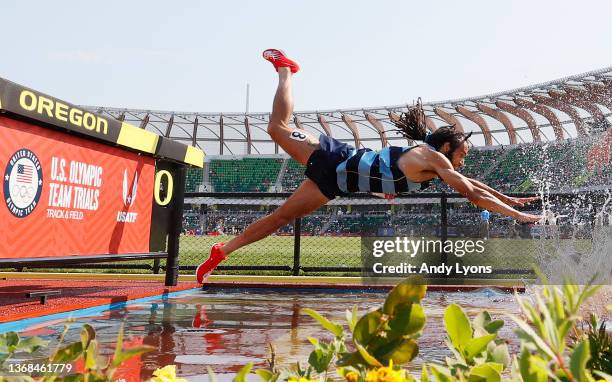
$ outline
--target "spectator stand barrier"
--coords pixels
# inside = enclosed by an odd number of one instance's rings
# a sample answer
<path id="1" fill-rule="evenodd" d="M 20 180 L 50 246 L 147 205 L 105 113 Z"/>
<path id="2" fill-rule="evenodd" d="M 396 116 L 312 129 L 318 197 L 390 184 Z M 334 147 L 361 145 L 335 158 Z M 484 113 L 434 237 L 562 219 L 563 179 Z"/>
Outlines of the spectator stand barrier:
<path id="1" fill-rule="evenodd" d="M 200 149 L 177 142 L 105 115 L 101 115 L 0 78 L 0 168 L 3 172 L 3 204 L 0 208 L 0 268 L 63 267 L 96 268 L 92 263 L 155 259 L 154 268 L 159 269 L 159 259 L 166 259 L 166 286 L 177 285 L 178 269 L 179 237 L 182 221 L 186 167 L 203 167 L 204 154 Z"/>

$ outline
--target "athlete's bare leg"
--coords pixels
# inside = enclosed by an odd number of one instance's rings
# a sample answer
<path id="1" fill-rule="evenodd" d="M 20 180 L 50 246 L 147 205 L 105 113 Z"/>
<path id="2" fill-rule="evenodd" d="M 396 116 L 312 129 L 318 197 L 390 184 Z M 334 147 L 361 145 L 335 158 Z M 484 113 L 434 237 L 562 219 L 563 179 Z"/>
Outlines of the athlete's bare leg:
<path id="1" fill-rule="evenodd" d="M 304 216 L 326 204 L 330 200 L 323 195 L 316 184 L 307 178 L 285 203 L 269 215 L 251 224 L 239 235 L 220 248 L 212 247 L 210 257 L 196 269 L 198 281 L 202 282 L 226 256 L 239 248 L 267 237 L 281 227 L 293 222 L 295 218 Z M 292 74 L 290 69 L 286 67 L 278 67 L 279 82 L 273 103 L 273 108 L 268 127 L 268 132 L 273 140 L 294 159 L 305 166 L 311 154 L 318 148 L 319 142 L 318 137 L 303 130 L 288 127 L 293 113 L 292 81 Z"/>
<path id="2" fill-rule="evenodd" d="M 273 104 L 273 108 L 268 127 L 268 132 L 274 141 L 278 144 L 294 159 L 305 166 L 312 152 L 318 147 L 318 138 L 302 130 L 288 127 L 293 113 L 292 76 L 290 69 L 282 66 L 278 71 L 279 81 Z M 295 218 L 303 216 L 321 207 L 329 201 L 320 191 L 314 182 L 308 179 L 302 184 L 285 203 L 271 214 L 251 224 L 238 236 L 227 243 L 222 249 L 226 255 L 243 246 L 267 237 L 281 227 L 293 222 Z"/>
<path id="3" fill-rule="evenodd" d="M 282 67 L 278 69 L 279 82 L 274 99 L 272 112 L 267 130 L 273 141 L 277 143 L 284 151 L 301 164 L 305 165 L 313 151 L 318 147 L 319 141 L 317 137 L 310 133 L 300 129 L 288 127 L 293 113 L 292 78 L 292 74 L 289 68 Z"/>
<path id="4" fill-rule="evenodd" d="M 293 222 L 296 218 L 304 216 L 316 210 L 327 203 L 330 200 L 322 194 L 315 183 L 307 178 L 284 203 L 271 214 L 254 222 L 250 225 L 238 236 L 227 243 L 222 249 L 226 255 L 241 247 L 262 239 L 268 236 L 280 228 Z"/>
<path id="5" fill-rule="evenodd" d="M 271 214 L 251 224 L 238 236 L 227 243 L 222 249 L 226 255 L 241 247 L 264 238 L 270 235 L 281 227 L 291 223 L 297 218 L 308 214 L 326 204 L 330 200 L 322 194 L 316 184 L 307 178 L 285 203 Z M 268 131 L 274 141 L 280 145 L 291 157 L 302 164 L 306 164 L 311 154 L 318 146 L 318 139 L 305 131 L 289 127 L 289 123 L 293 113 L 292 80 L 292 74 L 288 68 L 282 67 L 278 69 L 279 83 L 274 99 L 272 113 L 268 127 Z"/>

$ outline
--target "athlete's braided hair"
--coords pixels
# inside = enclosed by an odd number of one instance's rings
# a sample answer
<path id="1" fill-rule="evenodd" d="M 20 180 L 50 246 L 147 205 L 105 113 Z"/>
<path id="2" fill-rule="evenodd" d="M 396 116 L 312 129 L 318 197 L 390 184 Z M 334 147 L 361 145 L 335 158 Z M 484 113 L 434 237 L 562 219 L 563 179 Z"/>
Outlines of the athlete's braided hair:
<path id="1" fill-rule="evenodd" d="M 409 107 L 407 112 L 402 114 L 399 119 L 393 122 L 398 129 L 398 132 L 408 139 L 423 141 L 438 150 L 448 141 L 450 144 L 450 150 L 447 156 L 450 158 L 452 152 L 461 146 L 464 142 L 468 140 L 472 133 L 465 134 L 456 130 L 454 125 L 437 128 L 433 133 L 428 133 L 425 114 L 420 97 L 415 106 Z"/>

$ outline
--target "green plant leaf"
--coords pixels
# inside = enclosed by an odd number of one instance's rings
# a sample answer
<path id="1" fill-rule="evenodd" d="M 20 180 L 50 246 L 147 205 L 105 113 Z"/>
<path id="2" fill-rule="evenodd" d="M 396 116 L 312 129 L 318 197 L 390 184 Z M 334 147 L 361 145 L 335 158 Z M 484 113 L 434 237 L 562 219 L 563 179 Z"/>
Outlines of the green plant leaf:
<path id="1" fill-rule="evenodd" d="M 346 318 L 349 328 L 349 329 L 352 333 L 356 324 L 358 320 L 358 309 L 356 304 L 352 306 L 352 311 L 346 310 Z"/>
<path id="2" fill-rule="evenodd" d="M 580 342 L 575 346 L 570 359 L 570 370 L 576 381 L 581 382 L 585 382 L 589 380 L 585 371 L 587 368 L 587 363 L 590 357 L 589 343 L 586 339 Z"/>
<path id="3" fill-rule="evenodd" d="M 593 373 L 594 374 L 595 374 L 599 377 L 607 382 L 612 382 L 612 376 L 608 374 L 601 371 L 594 370 Z"/>
<path id="4" fill-rule="evenodd" d="M 95 369 L 97 368 L 98 346 L 97 340 L 94 339 L 89 342 L 87 348 L 85 352 L 85 368 L 88 369 Z"/>
<path id="5" fill-rule="evenodd" d="M 485 364 L 491 367 L 500 373 L 502 373 L 504 369 L 504 365 L 500 363 L 492 362 L 486 362 Z"/>
<path id="6" fill-rule="evenodd" d="M 64 347 L 58 350 L 51 358 L 51 363 L 70 363 L 77 359 L 83 355 L 83 350 L 81 342 L 75 342 Z"/>
<path id="7" fill-rule="evenodd" d="M 525 301 L 521 298 L 517 296 L 516 300 L 524 314 L 536 329 L 537 332 L 541 334 L 545 332 L 545 326 L 541 317 L 536 308 L 535 308 L 529 303 Z"/>
<path id="8" fill-rule="evenodd" d="M 470 360 L 481 353 L 486 349 L 488 344 L 496 338 L 497 334 L 490 334 L 475 338 L 469 340 L 465 346 L 465 354 Z"/>
<path id="9" fill-rule="evenodd" d="M 550 348 L 540 336 L 536 333 L 533 330 L 527 323 L 518 317 L 509 313 L 508 316 L 516 323 L 519 328 L 520 329 L 514 330 L 518 337 L 531 343 L 537 347 L 541 352 L 545 354 L 552 359 L 555 358 L 554 352 Z"/>
<path id="10" fill-rule="evenodd" d="M 588 284 L 590 285 L 585 285 L 582 289 L 580 294 L 577 300 L 577 305 L 574 313 L 578 313 L 581 304 L 585 302 L 591 297 L 596 294 L 599 289 L 601 289 L 602 285 L 592 285 Z"/>
<path id="11" fill-rule="evenodd" d="M 39 349 L 48 346 L 49 342 L 44 340 L 36 336 L 32 336 L 25 339 L 20 340 L 15 350 L 17 351 L 21 351 L 29 353 L 33 353 Z"/>
<path id="12" fill-rule="evenodd" d="M 310 316 L 314 319 L 319 322 L 320 325 L 329 331 L 336 336 L 339 337 L 343 335 L 343 330 L 342 326 L 334 323 L 329 320 L 321 315 L 317 311 L 307 308 L 301 310 Z"/>
<path id="13" fill-rule="evenodd" d="M 557 318 L 561 318 L 561 319 L 565 318 L 565 311 L 561 294 L 555 289 L 552 299 L 553 309 Z"/>
<path id="14" fill-rule="evenodd" d="M 421 382 L 430 382 L 429 377 L 429 376 L 426 365 L 424 364 L 423 363 L 421 374 Z"/>
<path id="15" fill-rule="evenodd" d="M 93 373 L 92 373 L 88 375 L 87 374 L 88 380 L 85 379 L 85 375 L 80 373 L 75 373 L 77 374 L 71 374 L 66 376 L 62 378 L 53 376 L 52 382 L 53 381 L 70 382 L 88 382 L 92 381 L 93 382 L 95 378 L 95 382 L 102 380 L 102 381 L 106 381 L 108 379 L 104 379 L 98 378 L 97 374 L 94 377 Z M 44 379 L 44 382 L 47 382 L 48 377 Z"/>
<path id="16" fill-rule="evenodd" d="M 118 353 L 119 354 L 115 353 L 111 363 L 111 367 L 117 367 L 127 360 L 131 358 L 142 354 L 148 352 L 155 350 L 154 346 L 145 345 L 141 345 L 143 346 L 138 346 L 123 350 Z"/>
<path id="17" fill-rule="evenodd" d="M 381 323 L 382 315 L 380 309 L 378 310 L 370 312 L 360 318 L 355 326 L 354 330 L 353 335 L 354 340 L 363 345 L 367 345 L 371 340 L 378 330 Z"/>
<path id="18" fill-rule="evenodd" d="M 493 320 L 484 326 L 484 329 L 491 334 L 496 333 L 504 326 L 504 321 L 502 320 Z"/>
<path id="19" fill-rule="evenodd" d="M 524 348 L 520 356 L 518 361 L 519 371 L 522 378 L 524 382 L 548 382 L 548 373 L 546 369 L 541 367 L 536 360 L 537 356 L 532 356 L 526 348 Z"/>
<path id="20" fill-rule="evenodd" d="M 340 377 L 345 378 L 345 377 L 348 373 L 352 371 L 357 371 L 353 368 L 347 367 L 337 367 L 336 370 L 337 373 Z"/>
<path id="21" fill-rule="evenodd" d="M 253 362 L 249 362 L 249 363 L 242 367 L 233 380 L 233 382 L 246 382 L 246 377 L 250 372 L 253 366 Z"/>
<path id="22" fill-rule="evenodd" d="M 394 316 L 396 307 L 401 304 L 412 303 L 419 303 L 423 298 L 425 296 L 427 287 L 423 279 L 419 277 L 410 277 L 397 285 L 390 291 L 385 301 L 383 308 L 383 313 L 390 316 Z"/>
<path id="23" fill-rule="evenodd" d="M 438 365 L 432 364 L 431 363 L 430 368 L 430 369 L 433 375 L 437 382 L 455 382 L 448 369 Z"/>
<path id="24" fill-rule="evenodd" d="M 6 348 L 6 352 L 9 353 L 14 353 L 20 341 L 20 339 L 19 335 L 15 332 L 12 331 L 7 333 L 6 334 L 4 338 L 4 345 Z"/>
<path id="25" fill-rule="evenodd" d="M 210 366 L 207 366 L 207 369 L 209 382 L 217 382 L 217 379 L 215 374 Z"/>
<path id="26" fill-rule="evenodd" d="M 488 323 L 492 321 L 492 319 L 488 311 L 485 310 L 478 313 L 474 318 L 472 322 L 472 325 L 474 329 L 479 328 L 484 328 Z"/>
<path id="27" fill-rule="evenodd" d="M 84 324 L 81 329 L 80 336 L 83 349 L 87 349 L 88 346 L 90 341 L 94 340 L 96 337 L 96 333 L 94 329 L 91 325 L 87 324 Z"/>
<path id="28" fill-rule="evenodd" d="M 462 351 L 465 347 L 472 337 L 472 328 L 466 315 L 460 306 L 456 304 L 452 304 L 445 309 L 444 318 L 444 323 L 450 340 L 454 347 Z"/>
<path id="29" fill-rule="evenodd" d="M 404 340 L 401 340 L 399 344 L 394 347 L 391 351 L 384 355 L 382 359 L 384 363 L 388 363 L 387 360 L 392 360 L 394 364 L 401 365 L 411 361 L 418 355 L 419 348 L 416 342 L 412 339 L 408 339 Z"/>
<path id="30" fill-rule="evenodd" d="M 364 359 L 359 351 L 354 351 L 356 352 L 346 353 L 340 354 L 337 362 L 338 366 L 350 366 L 357 367 L 360 365 L 368 364 Z"/>
<path id="31" fill-rule="evenodd" d="M 124 324 L 122 323 L 119 328 L 118 334 L 117 337 L 113 359 L 118 358 L 121 352 L 122 352 L 124 333 Z"/>
<path id="32" fill-rule="evenodd" d="M 312 351 L 309 356 L 308 361 L 309 365 L 313 367 L 316 372 L 321 373 L 326 371 L 329 367 L 334 355 L 333 351 L 326 351 L 320 348 Z"/>
<path id="33" fill-rule="evenodd" d="M 495 362 L 502 364 L 506 367 L 508 367 L 509 366 L 511 362 L 511 358 L 508 347 L 506 344 L 502 344 L 495 346 L 494 350 L 491 352 L 492 360 Z"/>
<path id="34" fill-rule="evenodd" d="M 359 353 L 364 360 L 368 365 L 378 367 L 382 367 L 383 365 L 374 357 L 361 345 L 357 342 L 355 345 Z"/>
<path id="35" fill-rule="evenodd" d="M 333 345 L 337 353 L 343 353 L 347 352 L 347 349 L 346 344 L 344 339 L 341 339 L 338 338 L 334 339 Z"/>
<path id="36" fill-rule="evenodd" d="M 271 380 L 273 378 L 273 374 L 271 371 L 263 369 L 260 369 L 255 371 L 255 373 L 264 381 L 262 382 L 267 382 Z"/>
<path id="37" fill-rule="evenodd" d="M 0 377 L 0 382 L 35 382 L 38 380 L 34 380 L 32 377 L 23 375 L 25 376 L 18 376 L 8 377 L 6 378 Z"/>
<path id="38" fill-rule="evenodd" d="M 570 320 L 565 320 L 562 322 L 557 324 L 557 342 L 563 345 L 562 351 L 565 346 L 566 338 L 565 338 L 570 331 L 574 328 L 574 321 Z"/>
<path id="39" fill-rule="evenodd" d="M 426 318 L 424 310 L 422 306 L 418 304 L 401 304 L 396 309 L 396 314 L 388 323 L 392 333 L 388 333 L 388 338 L 392 339 L 401 336 L 412 335 L 421 331 L 424 327 L 426 323 Z"/>
<path id="40" fill-rule="evenodd" d="M 559 342 L 559 338 L 556 333 L 558 333 L 556 324 L 557 322 L 552 315 L 552 313 L 547 306 L 540 296 L 536 293 L 534 297 L 537 303 L 538 309 L 538 315 L 543 318 L 544 330 L 539 335 L 544 338 L 549 343 L 552 350 L 558 353 L 562 353 L 562 346 Z"/>
<path id="41" fill-rule="evenodd" d="M 468 382 L 478 382 L 482 381 L 491 382 L 501 382 L 501 375 L 499 370 L 495 367 L 490 364 L 485 363 L 474 367 L 470 371 L 470 375 L 468 378 Z"/>

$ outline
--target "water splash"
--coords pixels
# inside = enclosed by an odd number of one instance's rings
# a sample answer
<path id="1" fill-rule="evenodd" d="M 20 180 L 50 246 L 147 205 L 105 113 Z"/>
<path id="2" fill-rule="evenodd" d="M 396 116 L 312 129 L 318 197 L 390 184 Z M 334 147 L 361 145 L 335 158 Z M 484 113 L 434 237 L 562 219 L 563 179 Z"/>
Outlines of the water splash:
<path id="1" fill-rule="evenodd" d="M 559 157 L 555 167 L 555 159 L 551 154 L 551 145 L 545 143 L 538 152 L 538 162 L 541 166 L 530 173 L 530 179 L 536 187 L 542 200 L 542 220 L 537 241 L 535 258 L 542 272 L 552 284 L 561 284 L 566 278 L 582 285 L 592 281 L 597 284 L 610 284 L 612 277 L 612 229 L 610 225 L 612 216 L 612 193 L 609 188 L 596 192 L 576 192 L 564 197 L 550 190 L 561 188 L 559 183 L 563 182 L 567 185 L 571 185 L 573 176 L 580 173 L 581 169 L 575 167 L 583 164 L 567 160 L 560 165 L 563 159 Z M 575 158 L 574 152 L 566 155 Z"/>

